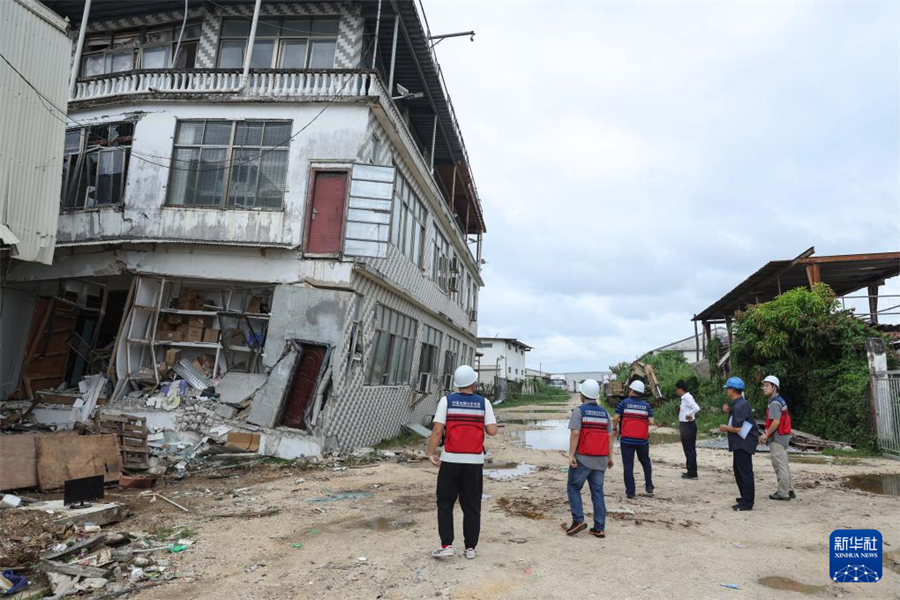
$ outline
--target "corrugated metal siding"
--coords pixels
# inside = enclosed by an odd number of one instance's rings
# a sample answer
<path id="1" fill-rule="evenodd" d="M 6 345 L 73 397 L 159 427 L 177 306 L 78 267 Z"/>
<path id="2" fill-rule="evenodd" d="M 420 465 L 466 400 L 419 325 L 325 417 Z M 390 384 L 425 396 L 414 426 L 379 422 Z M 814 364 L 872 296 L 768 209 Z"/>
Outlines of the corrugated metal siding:
<path id="1" fill-rule="evenodd" d="M 56 238 L 62 168 L 62 155 L 65 131 L 64 117 L 47 106 L 50 102 L 61 109 L 66 109 L 69 63 L 71 44 L 66 33 L 66 22 L 35 0 L 2 0 L 0 4 L 0 53 L 50 101 L 43 100 L 4 62 L 0 61 L 0 223 L 8 227 L 19 241 L 12 254 L 18 259 L 48 264 L 52 262 Z"/>

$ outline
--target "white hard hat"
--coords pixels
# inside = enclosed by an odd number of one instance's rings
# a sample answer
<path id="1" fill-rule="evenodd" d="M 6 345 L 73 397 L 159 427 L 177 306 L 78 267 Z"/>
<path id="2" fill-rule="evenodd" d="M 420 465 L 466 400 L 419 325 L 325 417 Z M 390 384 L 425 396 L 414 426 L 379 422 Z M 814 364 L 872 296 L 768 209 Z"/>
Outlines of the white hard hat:
<path id="1" fill-rule="evenodd" d="M 587 379 L 580 384 L 579 390 L 582 395 L 589 399 L 595 400 L 599 397 L 600 391 L 600 384 L 595 380 L 591 379 Z"/>
<path id="2" fill-rule="evenodd" d="M 770 375 L 763 380 L 764 384 L 766 382 L 770 383 L 776 387 L 776 388 L 780 388 L 780 382 L 779 380 L 776 376 Z"/>
<path id="3" fill-rule="evenodd" d="M 458 388 L 465 388 L 470 386 L 476 382 L 478 378 L 476 371 L 470 366 L 466 365 L 462 365 L 455 370 L 454 375 L 454 385 Z"/>
<path id="4" fill-rule="evenodd" d="M 643 382 L 639 380 L 634 380 L 628 387 L 639 394 L 643 394 L 645 391 L 645 386 Z"/>

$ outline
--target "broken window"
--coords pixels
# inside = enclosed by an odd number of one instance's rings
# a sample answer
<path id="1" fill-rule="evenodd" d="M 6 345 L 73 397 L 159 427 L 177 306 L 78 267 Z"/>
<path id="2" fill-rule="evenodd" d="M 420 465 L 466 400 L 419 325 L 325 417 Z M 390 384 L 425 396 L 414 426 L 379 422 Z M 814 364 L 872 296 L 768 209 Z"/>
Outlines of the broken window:
<path id="1" fill-rule="evenodd" d="M 449 293 L 450 265 L 450 244 L 440 231 L 436 229 L 435 232 L 432 268 L 432 279 L 445 293 Z"/>
<path id="2" fill-rule="evenodd" d="M 134 128 L 134 122 L 118 122 L 68 130 L 65 139 L 63 170 L 63 183 L 61 193 L 61 205 L 63 210 L 76 210 L 121 204 L 123 200 Z"/>
<path id="3" fill-rule="evenodd" d="M 442 337 L 442 333 L 438 330 L 427 325 L 423 325 L 423 340 L 421 346 L 419 369 L 420 377 L 422 373 L 428 373 L 432 381 L 437 378 Z M 421 391 L 427 391 L 424 387 L 420 387 Z"/>
<path id="4" fill-rule="evenodd" d="M 340 20 L 336 18 L 287 18 L 282 19 L 265 19 L 258 22 L 250 64 L 251 68 L 268 69 L 272 68 L 287 69 L 333 69 Z M 243 66 L 251 22 L 245 18 L 225 18 L 222 25 L 217 64 L 219 68 L 239 69 Z"/>
<path id="5" fill-rule="evenodd" d="M 291 135 L 291 121 L 210 121 L 179 121 L 177 129 L 171 167 L 168 204 L 175 206 L 216 207 L 234 209 L 282 209 L 288 162 L 288 145 Z"/>
<path id="6" fill-rule="evenodd" d="M 448 335 L 448 347 L 445 351 L 442 381 L 442 389 L 450 391 L 453 385 L 453 373 L 458 366 L 460 345 L 460 341 Z"/>
<path id="7" fill-rule="evenodd" d="M 178 69 L 189 69 L 195 67 L 201 28 L 200 23 L 188 23 L 183 32 L 181 22 L 164 26 L 121 32 L 107 32 L 90 35 L 86 38 L 81 68 L 81 77 L 90 77 L 139 69 L 166 69 L 172 67 L 172 58 L 177 46 L 178 52 L 174 67 Z M 178 48 L 178 39 L 181 34 L 181 44 Z"/>
<path id="8" fill-rule="evenodd" d="M 404 177 L 398 173 L 395 181 L 392 220 L 391 241 L 402 253 L 410 258 L 415 265 L 422 268 L 424 259 L 424 248 L 427 213 L 425 206 Z"/>
<path id="9" fill-rule="evenodd" d="M 399 385 L 409 383 L 417 322 L 413 319 L 379 304 L 375 311 L 375 334 L 372 346 L 366 379 L 366 385 Z"/>

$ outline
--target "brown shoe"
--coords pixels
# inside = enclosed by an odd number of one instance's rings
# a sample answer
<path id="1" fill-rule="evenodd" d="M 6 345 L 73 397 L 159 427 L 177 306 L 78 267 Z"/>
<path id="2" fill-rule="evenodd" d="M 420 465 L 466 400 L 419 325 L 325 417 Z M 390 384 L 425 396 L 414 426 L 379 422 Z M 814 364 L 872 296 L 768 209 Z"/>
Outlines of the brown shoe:
<path id="1" fill-rule="evenodd" d="M 563 527 L 567 535 L 574 535 L 582 531 L 587 528 L 587 524 L 584 522 L 577 522 L 573 521 L 572 524 L 567 527 L 564 524 Z"/>
<path id="2" fill-rule="evenodd" d="M 589 533 L 595 537 L 601 538 L 605 538 L 605 531 L 594 528 L 591 528 L 589 532 Z"/>

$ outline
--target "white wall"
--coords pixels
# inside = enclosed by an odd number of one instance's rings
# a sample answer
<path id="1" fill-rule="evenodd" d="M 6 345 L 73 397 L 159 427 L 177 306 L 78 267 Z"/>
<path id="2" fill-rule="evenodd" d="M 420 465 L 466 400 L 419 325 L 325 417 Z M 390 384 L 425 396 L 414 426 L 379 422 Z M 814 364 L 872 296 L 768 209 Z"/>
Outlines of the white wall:
<path id="1" fill-rule="evenodd" d="M 190 208 L 165 206 L 170 171 L 167 167 L 172 153 L 177 119 L 256 119 L 291 120 L 294 133 L 311 121 L 323 108 L 314 103 L 234 103 L 206 104 L 185 102 L 133 105 L 111 109 L 107 107 L 75 112 L 72 117 L 86 125 L 115 122 L 138 114 L 124 198 L 124 207 L 114 206 L 61 214 L 59 220 L 59 243 L 96 238 L 129 238 L 142 237 L 158 239 L 220 241 L 295 246 L 301 244 L 304 210 L 307 195 L 311 163 L 322 160 L 353 163 L 366 136 L 369 109 L 363 104 L 333 104 L 308 128 L 289 143 L 289 165 L 283 211 L 238 210 L 214 208 Z"/>

